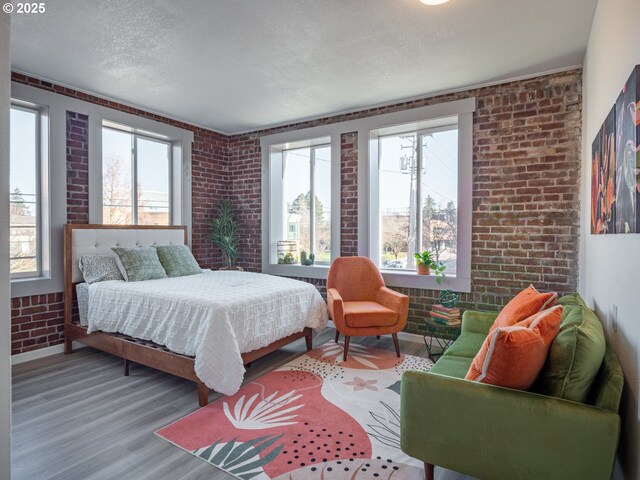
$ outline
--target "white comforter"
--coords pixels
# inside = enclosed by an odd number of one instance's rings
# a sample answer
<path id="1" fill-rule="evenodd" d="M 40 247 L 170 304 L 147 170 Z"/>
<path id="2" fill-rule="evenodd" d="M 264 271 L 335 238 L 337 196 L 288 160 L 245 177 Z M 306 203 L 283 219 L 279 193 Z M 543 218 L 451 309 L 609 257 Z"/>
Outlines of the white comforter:
<path id="1" fill-rule="evenodd" d="M 238 271 L 207 271 L 201 274 L 185 277 L 135 282 L 113 281 L 94 283 L 89 288 L 88 331 L 116 332 L 164 345 L 174 352 L 195 357 L 195 373 L 209 387 L 227 395 L 235 394 L 241 386 L 245 370 L 240 354 L 255 350 L 296 332 L 300 332 L 306 326 L 317 331 L 325 327 L 328 317 L 326 305 L 316 288 L 311 284 L 286 278 Z"/>

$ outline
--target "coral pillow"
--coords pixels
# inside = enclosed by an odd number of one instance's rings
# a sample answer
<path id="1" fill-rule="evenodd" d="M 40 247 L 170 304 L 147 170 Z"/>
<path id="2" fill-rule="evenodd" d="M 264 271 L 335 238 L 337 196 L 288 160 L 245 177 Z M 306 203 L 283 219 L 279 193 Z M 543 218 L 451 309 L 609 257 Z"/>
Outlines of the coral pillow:
<path id="1" fill-rule="evenodd" d="M 558 332 L 562 317 L 562 306 L 559 305 L 531 316 L 513 326 L 507 327 L 498 327 L 490 332 L 472 363 L 464 379 L 511 388 L 525 390 L 531 387 L 539 374 L 545 362 L 550 346 Z"/>
<path id="2" fill-rule="evenodd" d="M 531 285 L 513 298 L 500 312 L 490 330 L 491 333 L 495 328 L 511 326 L 525 319 L 554 305 L 557 298 L 557 293 L 553 292 L 542 293 L 537 290 Z"/>

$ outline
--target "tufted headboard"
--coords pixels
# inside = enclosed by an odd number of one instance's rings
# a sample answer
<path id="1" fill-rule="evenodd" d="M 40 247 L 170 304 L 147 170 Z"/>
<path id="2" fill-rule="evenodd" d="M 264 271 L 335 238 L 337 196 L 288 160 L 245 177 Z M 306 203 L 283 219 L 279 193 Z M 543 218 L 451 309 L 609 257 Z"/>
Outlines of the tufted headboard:
<path id="1" fill-rule="evenodd" d="M 182 226 L 102 225 L 80 224 L 76 225 L 68 224 L 64 226 L 65 251 L 64 256 L 65 287 L 83 280 L 78 264 L 81 256 L 89 254 L 106 255 L 116 255 L 110 248 L 116 246 L 143 246 L 177 244 L 187 244 L 187 226 Z"/>

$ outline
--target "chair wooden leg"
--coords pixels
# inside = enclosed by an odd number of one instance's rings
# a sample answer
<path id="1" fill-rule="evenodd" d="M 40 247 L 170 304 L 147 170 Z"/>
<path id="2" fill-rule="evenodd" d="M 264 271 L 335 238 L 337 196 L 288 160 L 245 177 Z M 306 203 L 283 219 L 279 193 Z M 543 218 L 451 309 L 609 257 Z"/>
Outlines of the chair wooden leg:
<path id="1" fill-rule="evenodd" d="M 124 376 L 129 376 L 129 366 L 130 368 L 129 360 L 125 358 L 123 360 L 123 370 Z"/>
<path id="2" fill-rule="evenodd" d="M 305 336 L 306 349 L 307 351 L 311 351 L 313 349 L 313 345 L 312 340 L 313 339 L 312 334 L 312 330 L 310 329 L 308 329 Z"/>
<path id="3" fill-rule="evenodd" d="M 432 464 L 424 463 L 425 476 L 426 480 L 434 480 L 434 465 Z"/>
<path id="4" fill-rule="evenodd" d="M 68 355 L 73 353 L 73 343 L 70 339 L 67 333 L 65 333 L 64 346 L 64 355 Z"/>
<path id="5" fill-rule="evenodd" d="M 394 345 L 398 359 L 401 356 L 400 351 L 399 343 L 398 340 L 397 333 L 393 333 L 392 336 Z"/>
<path id="6" fill-rule="evenodd" d="M 344 347 L 344 351 L 343 360 L 346 361 L 348 356 L 348 352 L 350 340 L 350 337 L 345 335 Z"/>
<path id="7" fill-rule="evenodd" d="M 340 333 L 336 328 L 335 343 L 338 343 L 339 339 Z"/>
<path id="8" fill-rule="evenodd" d="M 205 384 L 201 382 L 197 382 L 197 389 L 199 406 L 202 407 L 206 406 L 208 404 L 209 396 L 209 389 Z"/>

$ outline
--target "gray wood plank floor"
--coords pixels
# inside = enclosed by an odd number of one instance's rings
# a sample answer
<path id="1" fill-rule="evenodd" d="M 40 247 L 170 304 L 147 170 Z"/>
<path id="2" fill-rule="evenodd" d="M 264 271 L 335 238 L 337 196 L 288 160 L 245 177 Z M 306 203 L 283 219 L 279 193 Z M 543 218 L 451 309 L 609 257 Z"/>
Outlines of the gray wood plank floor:
<path id="1" fill-rule="evenodd" d="M 13 366 L 13 422 L 12 467 L 14 480 L 189 479 L 227 480 L 233 477 L 198 459 L 154 435 L 154 431 L 179 419 L 198 408 L 195 385 L 191 382 L 132 363 L 130 377 L 123 377 L 121 359 L 89 348 L 83 348 L 68 356 L 61 354 Z M 290 361 L 305 351 L 304 342 L 300 340 L 256 362 L 247 370 L 246 381 L 250 381 Z M 353 339 L 359 343 L 393 350 L 391 338 L 366 337 Z M 404 353 L 420 356 L 427 355 L 423 344 L 401 340 L 401 348 Z M 463 480 L 467 478 L 451 472 L 436 470 L 437 480 Z M 313 340 L 315 347 L 333 338 L 336 330 L 328 329 Z M 220 394 L 210 393 L 210 401 L 220 398 Z"/>

